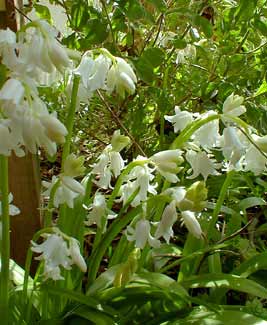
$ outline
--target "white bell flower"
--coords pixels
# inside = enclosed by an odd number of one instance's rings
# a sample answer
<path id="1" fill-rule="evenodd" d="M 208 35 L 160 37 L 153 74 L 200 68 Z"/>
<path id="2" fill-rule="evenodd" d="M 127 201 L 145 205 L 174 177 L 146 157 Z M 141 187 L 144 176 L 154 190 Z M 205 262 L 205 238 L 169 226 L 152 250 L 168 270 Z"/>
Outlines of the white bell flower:
<path id="1" fill-rule="evenodd" d="M 85 89 L 88 93 L 89 98 L 93 92 L 98 89 L 106 89 L 106 80 L 109 69 L 111 64 L 111 60 L 105 56 L 101 54 L 95 59 L 92 58 L 90 50 L 84 54 L 78 67 L 73 72 L 80 75 L 82 84 Z"/>
<path id="2" fill-rule="evenodd" d="M 111 144 L 106 147 L 103 151 L 98 158 L 96 163 L 93 165 L 92 174 L 98 175 L 99 179 L 95 182 L 99 187 L 104 189 L 111 188 L 110 182 L 113 175 L 116 179 L 120 175 L 125 166 L 125 162 L 121 156 L 119 152 L 129 144 L 130 140 L 128 137 L 121 135 L 119 130 L 114 132 L 111 140 Z"/>
<path id="3" fill-rule="evenodd" d="M 190 211 L 182 211 L 181 214 L 183 221 L 186 227 L 191 234 L 195 237 L 200 239 L 202 236 L 202 232 L 201 227 L 196 217 L 194 212 Z"/>
<path id="4" fill-rule="evenodd" d="M 93 224 L 97 224 L 97 227 L 101 229 L 102 229 L 103 234 L 106 230 L 107 222 L 108 219 L 114 219 L 117 215 L 110 210 L 108 208 L 106 203 L 105 196 L 99 192 L 96 192 L 95 196 L 94 197 L 93 204 L 87 209 L 91 211 L 87 214 L 87 219 L 85 222 L 86 225 L 90 226 Z"/>
<path id="5" fill-rule="evenodd" d="M 71 259 L 73 264 L 77 265 L 82 272 L 86 272 L 87 268 L 85 261 L 80 252 L 80 244 L 78 240 L 72 237 L 70 237 L 69 240 L 69 251 Z"/>
<path id="6" fill-rule="evenodd" d="M 72 261 L 70 257 L 70 253 L 65 240 L 60 235 L 54 234 L 47 234 L 46 239 L 43 243 L 39 244 L 32 242 L 31 250 L 36 253 L 42 254 L 34 259 L 39 260 L 43 260 L 45 264 L 44 275 L 46 280 L 49 276 L 50 277 L 55 280 L 62 279 L 60 275 L 59 268 L 61 266 L 67 270 L 71 269 Z M 53 269 L 56 269 L 54 274 Z"/>
<path id="7" fill-rule="evenodd" d="M 177 106 L 175 106 L 175 115 L 171 116 L 166 115 L 164 116 L 165 120 L 166 120 L 172 123 L 174 127 L 174 132 L 176 133 L 179 131 L 181 131 L 186 128 L 186 126 L 193 122 L 194 118 L 194 114 L 187 111 L 181 111 L 179 107 Z"/>
<path id="8" fill-rule="evenodd" d="M 235 168 L 239 171 L 242 167 L 240 163 L 241 159 L 244 155 L 247 147 L 247 143 L 244 142 L 242 138 L 242 134 L 239 130 L 234 127 L 229 126 L 229 127 L 224 128 L 223 135 L 222 148 L 224 157 L 228 160 L 229 160 L 229 167 L 231 168 Z"/>
<path id="9" fill-rule="evenodd" d="M 246 110 L 245 106 L 241 105 L 243 103 L 244 99 L 244 98 L 238 95 L 234 95 L 234 93 L 231 94 L 231 95 L 227 97 L 223 104 L 223 114 L 231 115 L 237 117 L 241 115 L 246 112 Z"/>
<path id="10" fill-rule="evenodd" d="M 44 261 L 44 271 L 43 273 L 45 280 L 49 278 L 56 280 L 61 280 L 65 279 L 61 275 L 61 271 L 60 266 L 67 270 L 70 270 L 72 265 L 74 264 L 78 266 L 82 272 L 86 272 L 87 268 L 86 264 L 80 252 L 79 242 L 75 238 L 66 236 L 62 233 L 58 233 L 52 234 L 44 234 L 43 236 L 46 238 L 44 242 L 40 244 L 36 244 L 33 240 L 31 250 L 36 253 L 42 254 L 34 259 Z"/>
<path id="11" fill-rule="evenodd" d="M 218 143 L 221 137 L 219 133 L 219 123 L 218 119 L 209 122 L 202 126 L 195 132 L 193 136 L 194 142 L 195 143 L 203 147 L 204 148 L 210 148 L 215 147 Z M 208 117 L 217 114 L 213 111 L 209 111 L 201 116 L 202 118 L 206 118 Z"/>
<path id="12" fill-rule="evenodd" d="M 267 170 L 266 169 L 267 160 L 263 153 L 264 153 L 266 154 L 267 144 L 267 136 L 261 137 L 258 136 L 254 134 L 253 133 L 252 137 L 257 146 L 264 152 L 260 152 L 253 144 L 250 144 L 246 152 L 244 159 L 244 163 L 245 167 L 244 168 L 245 171 L 251 171 L 256 175 L 258 175 Z"/>
<path id="13" fill-rule="evenodd" d="M 137 83 L 137 79 L 135 74 L 133 70 L 129 64 L 123 59 L 118 57 L 114 57 L 115 60 L 107 75 L 107 89 L 109 93 L 112 93 L 114 89 L 123 99 L 125 96 L 125 92 L 132 94 L 135 92 L 135 83 Z"/>
<path id="14" fill-rule="evenodd" d="M 219 164 L 218 164 L 213 160 L 215 159 L 211 159 L 207 153 L 202 151 L 198 152 L 196 152 L 192 150 L 188 150 L 186 154 L 186 159 L 192 167 L 193 173 L 192 175 L 187 178 L 191 179 L 195 178 L 201 174 L 203 177 L 205 181 L 209 175 L 216 175 L 220 174 L 216 171 L 216 168 L 219 168 Z"/>
<path id="15" fill-rule="evenodd" d="M 19 80 L 13 78 L 9 78 L 4 84 L 0 91 L 0 100 L 2 103 L 3 104 L 11 102 L 12 104 L 16 105 L 20 104 L 24 96 L 24 92 L 25 92 L 24 88 L 22 84 Z"/>
<path id="16" fill-rule="evenodd" d="M 59 177 L 53 176 L 52 179 L 51 183 L 43 180 L 42 184 L 46 189 L 43 194 L 45 196 L 50 196 L 51 191 L 53 187 L 57 184 L 57 188 L 54 197 L 53 203 L 55 207 L 59 207 L 60 203 L 61 204 L 67 203 L 68 207 L 73 208 L 74 206 L 74 199 L 81 195 L 83 196 L 85 194 L 85 190 L 83 186 L 77 181 L 73 178 L 69 176 L 65 176 L 64 174 L 60 174 Z"/>
<path id="17" fill-rule="evenodd" d="M 150 157 L 150 161 L 154 163 L 157 170 L 162 176 L 166 178 L 166 180 L 172 183 L 176 183 L 180 180 L 179 179 L 176 174 L 181 170 L 181 167 L 177 167 L 183 162 L 182 153 L 182 151 L 178 149 L 174 150 L 167 150 L 159 152 Z"/>
<path id="18" fill-rule="evenodd" d="M 159 239 L 157 238 L 163 237 L 168 244 L 170 239 L 172 236 L 173 238 L 173 231 L 172 227 L 175 222 L 177 221 L 176 202 L 174 199 L 171 203 L 166 206 L 163 212 L 162 216 L 155 233 L 155 238 Z"/>
<path id="19" fill-rule="evenodd" d="M 154 175 L 152 173 L 153 169 L 149 168 L 146 164 L 142 166 L 137 166 L 133 168 L 130 172 L 127 177 L 127 182 L 121 186 L 120 193 L 121 196 L 119 201 L 123 201 L 124 206 L 132 194 L 139 188 L 139 191 L 131 203 L 131 206 L 136 207 L 142 202 L 146 202 L 149 193 L 153 195 L 157 194 L 156 188 L 158 184 L 151 185 L 150 182 L 154 179 Z"/>
<path id="20" fill-rule="evenodd" d="M 135 228 L 128 226 L 125 233 L 128 241 L 135 241 L 135 247 L 142 249 L 144 248 L 147 243 L 152 247 L 156 248 L 160 246 L 160 241 L 152 236 L 150 232 L 151 228 L 150 222 L 146 219 L 142 219 L 136 222 Z"/>

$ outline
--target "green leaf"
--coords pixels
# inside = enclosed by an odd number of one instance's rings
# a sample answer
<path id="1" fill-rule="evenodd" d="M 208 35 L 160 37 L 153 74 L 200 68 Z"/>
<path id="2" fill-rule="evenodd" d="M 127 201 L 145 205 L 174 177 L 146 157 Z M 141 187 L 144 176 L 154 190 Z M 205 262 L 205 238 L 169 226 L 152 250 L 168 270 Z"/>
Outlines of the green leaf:
<path id="1" fill-rule="evenodd" d="M 263 252 L 247 260 L 237 267 L 233 272 L 233 274 L 239 275 L 243 277 L 247 277 L 253 273 L 259 270 L 267 270 L 267 252 Z"/>
<path id="2" fill-rule="evenodd" d="M 254 23 L 254 27 L 258 30 L 260 31 L 263 36 L 267 36 L 267 24 L 264 22 L 259 18 L 257 20 L 255 17 Z"/>
<path id="3" fill-rule="evenodd" d="M 267 299 L 267 289 L 260 285 L 254 281 L 240 277 L 236 275 L 227 274 L 221 273 L 212 273 L 208 274 L 193 276 L 186 280 L 179 283 L 186 288 L 200 288 L 204 287 L 209 288 L 226 288 L 243 292 L 256 296 Z"/>
<path id="4" fill-rule="evenodd" d="M 141 57 L 141 60 L 144 60 L 146 63 L 154 68 L 160 66 L 164 59 L 165 55 L 165 54 L 161 49 L 157 48 L 149 48 L 145 50 Z"/>
<path id="5" fill-rule="evenodd" d="M 204 33 L 207 38 L 211 38 L 213 34 L 213 28 L 211 23 L 206 19 L 198 15 L 195 15 L 193 19 L 193 23 L 197 26 L 195 27 L 199 27 L 203 33 Z"/>
<path id="6" fill-rule="evenodd" d="M 260 205 L 266 205 L 266 203 L 262 198 L 258 197 L 249 197 L 244 199 L 239 202 L 238 206 L 240 210 L 244 211 L 249 208 Z"/>
<path id="7" fill-rule="evenodd" d="M 240 0 L 239 2 L 239 6 L 237 9 L 236 14 L 235 12 L 236 21 L 246 21 L 251 19 L 254 13 L 255 9 L 257 5 L 257 0 Z"/>
<path id="8" fill-rule="evenodd" d="M 267 322 L 255 316 L 245 312 L 242 309 L 244 308 L 239 306 L 235 309 L 241 309 L 239 310 L 228 310 L 231 309 L 227 306 L 218 306 L 216 312 L 210 311 L 205 309 L 201 306 L 196 308 L 190 315 L 183 319 L 175 321 L 175 323 L 169 323 L 167 324 L 186 325 L 226 325 L 224 324 L 231 325 L 266 325 Z"/>
<path id="9" fill-rule="evenodd" d="M 256 97 L 262 94 L 267 92 L 267 83 L 265 79 L 264 79 L 261 85 L 253 96 L 254 97 Z"/>
<path id="10" fill-rule="evenodd" d="M 49 8 L 46 6 L 38 4 L 35 3 L 34 6 L 35 10 L 37 14 L 41 19 L 45 19 L 46 20 L 50 23 L 52 23 L 52 20 Z"/>
<path id="11" fill-rule="evenodd" d="M 179 38 L 174 38 L 173 42 L 172 42 L 174 47 L 178 49 L 183 49 L 187 46 L 187 42 L 183 39 Z"/>

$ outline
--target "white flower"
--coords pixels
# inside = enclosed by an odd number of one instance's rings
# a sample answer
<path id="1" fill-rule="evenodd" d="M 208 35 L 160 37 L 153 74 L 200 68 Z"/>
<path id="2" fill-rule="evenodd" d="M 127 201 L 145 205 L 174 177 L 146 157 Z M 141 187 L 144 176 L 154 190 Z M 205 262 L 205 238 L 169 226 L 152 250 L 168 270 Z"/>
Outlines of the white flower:
<path id="1" fill-rule="evenodd" d="M 46 115 L 41 117 L 41 122 L 42 124 L 45 128 L 45 133 L 51 141 L 61 144 L 65 142 L 65 137 L 68 133 L 66 128 L 57 118 L 56 112 L 53 113 L 48 115 Z"/>
<path id="2" fill-rule="evenodd" d="M 69 240 L 69 252 L 72 259 L 73 264 L 77 265 L 82 272 L 86 272 L 87 268 L 85 261 L 80 252 L 80 245 L 79 241 L 72 237 Z"/>
<path id="3" fill-rule="evenodd" d="M 9 203 L 9 214 L 10 216 L 14 216 L 20 214 L 20 210 L 14 205 L 10 203 L 13 201 L 13 197 L 12 193 L 9 193 L 8 199 Z M 0 217 L 2 214 L 2 203 L 0 200 Z"/>
<path id="4" fill-rule="evenodd" d="M 100 0 L 89 0 L 88 3 L 89 7 L 90 5 L 94 7 L 94 9 L 95 9 L 99 12 L 103 11 L 102 10 L 102 5 Z"/>
<path id="5" fill-rule="evenodd" d="M 186 63 L 187 59 L 194 59 L 196 56 L 196 47 L 194 45 L 190 44 L 188 44 L 185 48 L 178 51 L 176 60 L 175 62 L 177 65 Z"/>
<path id="6" fill-rule="evenodd" d="M 223 107 L 223 114 L 231 115 L 237 117 L 241 115 L 246 112 L 246 110 L 245 106 L 241 105 L 243 103 L 244 99 L 244 98 L 238 95 L 234 95 L 234 93 L 233 93 L 229 96 L 228 96 L 224 102 Z"/>
<path id="7" fill-rule="evenodd" d="M 139 187 L 139 191 L 131 203 L 132 207 L 138 206 L 142 202 L 146 201 L 149 193 L 153 195 L 157 194 L 156 188 L 158 184 L 152 185 L 149 183 L 154 179 L 154 175 L 152 173 L 153 169 L 149 168 L 146 164 L 142 166 L 137 166 L 133 168 L 130 172 L 127 177 L 127 182 L 121 186 L 120 192 L 121 196 L 120 201 L 123 201 L 124 206 L 131 196 Z M 137 160 L 139 159 L 137 156 Z"/>
<path id="8" fill-rule="evenodd" d="M 126 236 L 129 242 L 130 241 L 135 241 L 135 246 L 142 249 L 144 248 L 147 242 L 148 242 L 150 246 L 156 248 L 160 246 L 160 241 L 153 237 L 150 233 L 151 226 L 149 221 L 145 219 L 141 219 L 136 223 L 135 228 L 135 229 L 130 226 L 127 227 L 126 232 Z"/>
<path id="9" fill-rule="evenodd" d="M 215 169 L 219 167 L 219 165 L 215 163 L 213 159 L 210 158 L 206 152 L 196 152 L 192 150 L 188 150 L 186 154 L 186 158 L 192 167 L 193 173 L 189 178 L 191 179 L 195 178 L 201 174 L 205 180 L 207 179 L 208 175 L 216 175 L 220 174 Z"/>
<path id="10" fill-rule="evenodd" d="M 40 244 L 36 244 L 33 240 L 31 250 L 36 253 L 42 254 L 34 259 L 44 261 L 44 274 L 45 280 L 49 278 L 56 280 L 60 280 L 64 279 L 61 275 L 60 270 L 60 266 L 67 270 L 70 270 L 72 264 L 76 264 L 82 272 L 86 272 L 87 267 L 85 262 L 80 252 L 79 242 L 75 238 L 67 236 L 61 233 L 54 234 L 44 234 L 43 236 L 46 238 L 44 242 Z"/>
<path id="11" fill-rule="evenodd" d="M 181 215 L 186 227 L 191 234 L 195 237 L 200 239 L 202 236 L 202 232 L 201 227 L 198 221 L 195 216 L 194 212 L 190 211 L 183 211 L 182 210 Z"/>
<path id="12" fill-rule="evenodd" d="M 77 181 L 71 177 L 69 176 L 64 176 L 64 174 L 60 174 L 58 179 L 56 176 L 52 176 L 52 180 L 51 184 L 50 182 L 43 181 L 42 184 L 46 189 L 46 191 L 42 194 L 45 195 L 50 196 L 51 191 L 54 186 L 57 186 L 56 193 L 55 191 L 53 203 L 55 207 L 57 207 L 61 204 L 67 203 L 66 204 L 71 208 L 73 208 L 74 204 L 74 199 L 78 197 L 79 195 L 83 195 L 85 194 L 85 190 L 83 186 Z"/>
<path id="13" fill-rule="evenodd" d="M 195 143 L 205 148 L 211 148 L 217 145 L 218 141 L 220 140 L 219 127 L 219 123 L 218 119 L 209 122 L 202 126 L 194 133 L 193 138 Z M 213 111 L 209 111 L 201 116 L 203 118 L 217 114 Z"/>
<path id="14" fill-rule="evenodd" d="M 7 102 L 10 102 L 14 104 L 14 105 L 18 105 L 22 101 L 24 94 L 24 88 L 21 82 L 20 81 L 13 78 L 11 78 L 7 80 L 3 86 L 0 91 L 0 101 L 2 101 L 4 105 L 6 101 Z"/>
<path id="15" fill-rule="evenodd" d="M 103 234 L 106 230 L 107 223 L 107 219 L 112 219 L 116 217 L 116 216 L 117 215 L 107 208 L 105 198 L 106 197 L 99 192 L 96 192 L 93 203 L 89 208 L 91 210 L 87 216 L 87 221 L 85 221 L 85 224 L 89 226 L 95 223 L 96 223 L 98 228 L 102 229 Z"/>
<path id="16" fill-rule="evenodd" d="M 150 160 L 155 164 L 156 168 L 161 175 L 166 178 L 166 180 L 172 183 L 176 183 L 179 179 L 176 174 L 181 170 L 181 168 L 177 166 L 180 165 L 183 161 L 182 155 L 182 151 L 177 149 L 178 150 L 167 150 L 159 152 L 150 157 Z"/>
<path id="17" fill-rule="evenodd" d="M 179 107 L 177 106 L 175 106 L 175 115 L 171 116 L 166 115 L 164 116 L 165 120 L 166 120 L 172 123 L 174 127 L 174 132 L 176 133 L 179 131 L 183 130 L 188 125 L 193 122 L 193 114 L 187 111 L 181 111 Z"/>
<path id="18" fill-rule="evenodd" d="M 259 175 L 261 173 L 266 170 L 266 166 L 267 160 L 263 153 L 266 154 L 267 148 L 267 136 L 261 137 L 258 136 L 254 134 L 253 133 L 252 137 L 255 143 L 263 152 L 264 153 L 261 152 L 252 144 L 250 144 L 246 152 L 244 159 L 245 168 L 243 169 L 246 171 L 252 171 L 255 175 Z"/>
<path id="19" fill-rule="evenodd" d="M 50 277 L 55 280 L 62 279 L 59 270 L 59 265 L 66 269 L 71 269 L 72 261 L 70 257 L 70 253 L 66 243 L 62 236 L 55 234 L 46 234 L 47 237 L 45 241 L 39 245 L 32 241 L 32 248 L 31 248 L 33 252 L 42 254 L 34 259 L 39 260 L 44 260 L 46 267 L 44 271 L 44 275 L 46 279 Z M 53 269 L 56 269 L 54 274 Z"/>
<path id="20" fill-rule="evenodd" d="M 176 222 L 177 218 L 176 206 L 176 202 L 174 199 L 171 203 L 166 206 L 164 210 L 162 215 L 161 220 L 158 225 L 157 229 L 155 233 L 155 238 L 158 238 L 163 237 L 168 244 L 170 239 L 172 236 L 173 238 L 173 232 L 172 227 L 175 222 Z"/>
<path id="21" fill-rule="evenodd" d="M 92 174 L 95 174 L 99 176 L 99 180 L 94 182 L 101 188 L 106 189 L 112 185 L 110 183 L 112 175 L 116 178 L 120 175 L 125 166 L 125 162 L 122 158 L 119 152 L 129 144 L 130 140 L 127 136 L 120 135 L 120 131 L 116 130 L 112 137 L 111 144 L 106 147 L 103 151 L 98 158 L 97 162 L 93 165 Z"/>
<path id="22" fill-rule="evenodd" d="M 105 56 L 101 54 L 94 60 L 91 56 L 91 54 L 88 50 L 83 56 L 79 66 L 73 71 L 81 76 L 82 84 L 88 93 L 88 96 L 91 96 L 92 92 L 98 89 L 106 89 L 106 82 L 107 74 L 109 70 L 111 64 L 111 60 Z"/>
<path id="23" fill-rule="evenodd" d="M 241 158 L 244 156 L 246 148 L 244 141 L 242 141 L 242 135 L 239 130 L 234 127 L 226 127 L 223 132 L 223 141 L 222 148 L 224 157 L 229 160 L 229 164 L 231 168 L 232 167 L 239 169 L 241 168 L 240 163 Z"/>
<path id="24" fill-rule="evenodd" d="M 114 62 L 108 73 L 107 78 L 107 89 L 110 94 L 114 89 L 115 89 L 120 96 L 124 98 L 125 96 L 125 92 L 132 94 L 135 92 L 135 84 L 137 81 L 137 79 L 133 70 L 129 64 L 123 59 L 118 57 L 115 57 L 116 62 Z"/>

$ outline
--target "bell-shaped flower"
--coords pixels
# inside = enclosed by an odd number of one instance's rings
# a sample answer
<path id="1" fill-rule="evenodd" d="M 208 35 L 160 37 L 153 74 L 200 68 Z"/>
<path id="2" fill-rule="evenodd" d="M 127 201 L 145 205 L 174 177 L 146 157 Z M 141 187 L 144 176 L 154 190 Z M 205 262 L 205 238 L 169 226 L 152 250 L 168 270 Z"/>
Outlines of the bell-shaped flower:
<path id="1" fill-rule="evenodd" d="M 174 132 L 176 133 L 186 128 L 186 126 L 193 122 L 194 116 L 194 114 L 187 111 L 181 111 L 179 107 L 177 106 L 175 106 L 175 115 L 171 116 L 166 115 L 164 116 L 165 120 L 166 120 L 172 123 L 174 127 Z"/>
<path id="2" fill-rule="evenodd" d="M 60 235 L 56 234 L 47 234 L 46 239 L 43 243 L 39 244 L 32 242 L 31 250 L 36 253 L 42 254 L 34 259 L 39 260 L 43 260 L 45 264 L 44 274 L 46 280 L 49 276 L 54 280 L 63 279 L 60 275 L 60 271 L 59 267 L 61 266 L 67 270 L 71 269 L 72 261 L 70 257 L 70 253 L 65 240 Z M 53 268 L 55 270 L 53 273 Z"/>
<path id="3" fill-rule="evenodd" d="M 87 214 L 87 219 L 85 222 L 86 225 L 91 226 L 92 224 L 96 224 L 98 228 L 102 229 L 103 234 L 106 230 L 107 222 L 108 219 L 112 219 L 116 217 L 117 216 L 115 213 L 108 209 L 105 198 L 105 196 L 99 192 L 96 192 L 95 196 L 94 197 L 93 204 L 87 209 L 91 211 Z"/>
<path id="4" fill-rule="evenodd" d="M 82 272 L 86 272 L 87 268 L 86 262 L 80 252 L 80 244 L 78 240 L 72 237 L 70 237 L 69 240 L 69 251 L 71 259 L 73 264 L 77 265 Z"/>
<path id="5" fill-rule="evenodd" d="M 119 152 L 125 148 L 126 146 L 130 144 L 130 138 L 127 136 L 125 136 L 120 134 L 120 130 L 116 130 L 113 135 L 111 141 L 112 150 Z"/>
<path id="6" fill-rule="evenodd" d="M 105 56 L 101 54 L 95 59 L 93 59 L 92 55 L 93 54 L 89 51 L 84 54 L 78 67 L 74 71 L 74 73 L 80 74 L 81 78 L 82 85 L 87 92 L 89 97 L 90 97 L 93 92 L 98 89 L 106 89 L 106 80 L 109 69 L 111 64 L 111 60 Z"/>
<path id="7" fill-rule="evenodd" d="M 113 90 L 117 90 L 116 91 L 123 99 L 125 96 L 125 92 L 132 94 L 135 92 L 135 84 L 137 81 L 136 75 L 131 67 L 124 59 L 115 56 L 113 64 L 109 71 L 107 75 L 107 89 L 109 93 L 113 92 Z"/>
<path id="8" fill-rule="evenodd" d="M 12 78 L 9 78 L 4 84 L 0 91 L 0 100 L 2 104 L 2 105 L 7 104 L 10 102 L 15 105 L 16 105 L 20 104 L 24 96 L 24 91 L 25 93 L 24 87 L 20 81 L 16 79 Z"/>
<path id="9" fill-rule="evenodd" d="M 201 227 L 196 217 L 194 212 L 190 211 L 182 211 L 181 214 L 181 216 L 186 227 L 191 234 L 195 237 L 200 239 L 202 236 L 202 232 Z"/>
<path id="10" fill-rule="evenodd" d="M 247 144 L 242 140 L 243 136 L 239 130 L 234 127 L 230 126 L 225 128 L 224 127 L 223 136 L 222 151 L 224 156 L 228 161 L 229 159 L 229 167 L 232 168 L 238 169 L 238 171 L 242 167 L 240 163 L 241 158 L 244 156 L 246 150 Z"/>
<path id="11" fill-rule="evenodd" d="M 244 100 L 244 98 L 238 95 L 234 95 L 234 93 L 231 94 L 231 95 L 227 97 L 223 104 L 223 114 L 229 115 L 237 117 L 241 115 L 246 112 L 246 108 L 242 104 Z"/>
<path id="12" fill-rule="evenodd" d="M 111 144 L 106 147 L 103 151 L 98 158 L 96 163 L 93 165 L 92 174 L 98 175 L 99 179 L 95 183 L 100 187 L 104 189 L 111 187 L 110 183 L 112 175 L 116 178 L 120 175 L 125 166 L 125 162 L 122 158 L 119 152 L 128 145 L 130 141 L 128 137 L 120 135 L 120 131 L 116 130 L 112 137 Z"/>
<path id="13" fill-rule="evenodd" d="M 46 238 L 44 242 L 40 244 L 36 244 L 33 240 L 31 249 L 33 252 L 41 254 L 34 259 L 44 261 L 44 273 L 43 273 L 45 280 L 49 278 L 55 280 L 59 280 L 64 279 L 61 275 L 61 271 L 60 266 L 67 270 L 70 270 L 72 264 L 76 264 L 80 268 L 82 272 L 86 272 L 87 267 L 85 262 L 80 252 L 79 242 L 75 238 L 67 236 L 60 232 L 53 234 L 44 234 L 43 236 Z"/>
<path id="14" fill-rule="evenodd" d="M 62 123 L 57 119 L 57 115 L 55 111 L 53 113 L 43 116 L 42 115 L 41 122 L 42 124 L 45 128 L 45 133 L 51 141 L 61 144 L 65 142 L 65 137 L 68 133 L 66 128 L 63 123 Z"/>
<path id="15" fill-rule="evenodd" d="M 160 241 L 151 235 L 150 230 L 151 232 L 151 226 L 149 221 L 145 219 L 141 219 L 136 223 L 135 228 L 128 226 L 125 233 L 128 240 L 129 241 L 134 241 L 135 243 L 135 247 L 142 249 L 146 246 L 147 243 L 152 247 L 156 248 L 160 246 Z"/>
<path id="16" fill-rule="evenodd" d="M 82 171 L 81 165 L 75 171 L 75 169 L 67 175 L 64 170 L 58 177 L 54 176 L 52 178 L 52 182 L 43 181 L 42 184 L 46 189 L 43 195 L 50 196 L 52 190 L 56 185 L 56 189 L 54 195 L 53 203 L 56 208 L 61 204 L 67 203 L 68 207 L 73 208 L 74 204 L 74 199 L 81 195 L 81 196 L 85 195 L 85 189 L 79 182 L 74 179 L 72 175 L 76 176 L 77 170 Z M 69 156 L 66 158 L 67 164 L 73 160 L 75 160 L 72 155 L 69 159 Z M 68 172 L 70 166 L 67 166 L 66 172 Z M 81 160 L 77 159 L 79 164 Z"/>
<path id="17" fill-rule="evenodd" d="M 266 152 L 267 146 L 267 136 L 261 137 L 258 136 L 254 134 L 253 133 L 252 138 L 257 146 L 257 148 L 254 144 L 250 144 L 247 150 L 244 158 L 244 162 L 243 162 L 245 166 L 244 169 L 246 171 L 251 171 L 256 175 L 258 175 L 265 171 L 266 171 L 266 167 L 267 161 L 266 155 L 267 151 Z"/>
<path id="18" fill-rule="evenodd" d="M 218 119 L 209 122 L 199 128 L 193 135 L 194 143 L 203 147 L 204 148 L 210 148 L 215 147 L 220 139 L 219 128 L 219 123 Z M 201 116 L 203 118 L 217 114 L 213 111 L 209 111 Z"/>
<path id="19" fill-rule="evenodd" d="M 154 163 L 157 170 L 162 176 L 166 178 L 166 180 L 172 183 L 176 183 L 179 179 L 176 174 L 181 170 L 181 167 L 177 167 L 184 161 L 181 155 L 182 155 L 182 151 L 177 149 L 175 150 L 168 150 L 159 152 L 150 157 L 150 161 Z"/>
<path id="20" fill-rule="evenodd" d="M 163 237 L 168 244 L 170 239 L 172 236 L 173 238 L 173 228 L 172 230 L 173 224 L 177 221 L 176 202 L 174 199 L 171 203 L 166 206 L 163 212 L 162 216 L 155 233 L 155 238 L 159 239 L 157 238 Z"/>
<path id="21" fill-rule="evenodd" d="M 216 163 L 214 159 L 210 158 L 208 154 L 206 152 L 202 151 L 197 152 L 192 150 L 188 150 L 186 154 L 186 159 L 192 167 L 193 173 L 192 175 L 187 178 L 191 179 L 195 178 L 201 175 L 202 175 L 205 181 L 209 175 L 216 175 L 220 174 L 215 169 L 219 168 L 219 164 Z"/>
<path id="22" fill-rule="evenodd" d="M 149 193 L 153 195 L 157 194 L 156 188 L 157 184 L 153 185 L 149 183 L 154 179 L 154 175 L 152 174 L 153 170 L 147 166 L 147 163 L 142 166 L 137 166 L 132 169 L 128 175 L 126 183 L 121 186 L 120 193 L 121 196 L 119 201 L 123 201 L 123 206 L 125 204 L 138 188 L 139 190 L 137 194 L 132 201 L 130 205 L 134 207 L 137 206 L 142 202 L 146 202 Z M 137 160 L 139 159 L 137 156 Z"/>

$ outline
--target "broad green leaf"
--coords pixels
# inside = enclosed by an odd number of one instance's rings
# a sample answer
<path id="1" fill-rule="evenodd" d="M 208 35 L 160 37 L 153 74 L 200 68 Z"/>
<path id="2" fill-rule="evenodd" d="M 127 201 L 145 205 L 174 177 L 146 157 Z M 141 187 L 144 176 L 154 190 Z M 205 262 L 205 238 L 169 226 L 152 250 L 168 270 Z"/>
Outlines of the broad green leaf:
<path id="1" fill-rule="evenodd" d="M 224 288 L 245 292 L 252 295 L 257 296 L 261 298 L 267 299 L 267 289 L 260 285 L 254 281 L 240 277 L 240 276 L 228 274 L 220 273 L 212 273 L 208 274 L 193 276 L 186 280 L 179 283 L 186 288 L 199 288 L 203 287 L 214 288 Z"/>
<path id="2" fill-rule="evenodd" d="M 255 18 L 254 23 L 255 28 L 261 32 L 263 36 L 267 36 L 267 24 L 259 18 Z"/>

